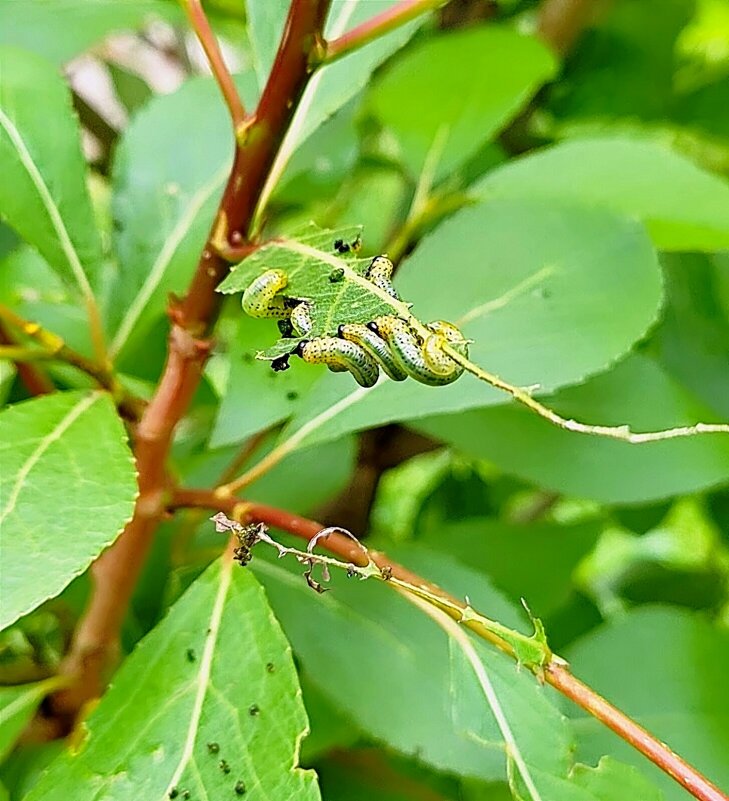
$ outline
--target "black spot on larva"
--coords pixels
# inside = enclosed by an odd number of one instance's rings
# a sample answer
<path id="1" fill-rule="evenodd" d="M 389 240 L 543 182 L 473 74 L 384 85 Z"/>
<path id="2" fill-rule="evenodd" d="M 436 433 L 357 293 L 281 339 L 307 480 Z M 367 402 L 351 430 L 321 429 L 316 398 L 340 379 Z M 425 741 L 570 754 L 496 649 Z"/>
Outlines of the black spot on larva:
<path id="1" fill-rule="evenodd" d="M 305 346 L 309 343 L 309 340 L 301 340 L 296 346 L 291 353 L 291 355 L 295 355 L 301 357 L 303 356 L 303 350 Z"/>

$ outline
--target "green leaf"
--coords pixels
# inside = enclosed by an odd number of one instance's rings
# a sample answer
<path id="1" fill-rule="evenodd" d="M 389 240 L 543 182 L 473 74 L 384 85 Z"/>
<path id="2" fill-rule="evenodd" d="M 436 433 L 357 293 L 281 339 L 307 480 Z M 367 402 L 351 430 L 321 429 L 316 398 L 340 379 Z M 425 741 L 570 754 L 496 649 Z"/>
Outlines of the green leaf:
<path id="1" fill-rule="evenodd" d="M 661 791 L 632 766 L 626 765 L 610 757 L 602 757 L 596 768 L 580 764 L 576 765 L 571 775 L 572 783 L 588 792 L 589 798 L 595 801 L 625 801 L 629 799 L 644 801 L 664 801 L 665 797 Z"/>
<path id="2" fill-rule="evenodd" d="M 599 209 L 553 203 L 549 206 L 524 200 L 499 200 L 464 209 L 440 225 L 399 269 L 394 283 L 404 300 L 415 303 L 412 311 L 420 320 L 443 319 L 456 323 L 474 341 L 470 348 L 471 361 L 519 386 L 539 385 L 543 392 L 583 380 L 624 354 L 654 321 L 661 301 L 661 278 L 656 256 L 641 226 Z M 299 446 L 394 420 L 415 420 L 432 414 L 505 403 L 508 397 L 468 374 L 451 385 L 434 390 L 411 381 L 399 383 L 383 380 L 371 389 L 353 389 L 348 377 L 327 375 L 317 385 L 317 392 L 308 397 L 282 438 L 297 437 Z"/>
<path id="3" fill-rule="evenodd" d="M 246 498 L 254 501 L 282 507 L 302 514 L 313 513 L 318 506 L 346 487 L 354 467 L 356 452 L 356 442 L 354 437 L 349 436 L 315 447 L 302 449 L 290 455 L 262 476 L 246 490 Z M 201 457 L 183 466 L 183 473 L 189 485 L 210 485 L 217 482 L 221 473 L 240 452 L 240 446 L 204 452 Z M 267 443 L 254 453 L 241 468 L 241 473 L 259 461 L 268 451 L 271 444 Z"/>
<path id="4" fill-rule="evenodd" d="M 580 561 L 594 546 L 602 528 L 599 521 L 566 525 L 551 523 L 509 524 L 502 521 L 485 518 L 469 518 L 458 522 L 440 523 L 420 537 L 433 548 L 445 551 L 451 556 L 489 576 L 497 587 L 517 603 L 524 597 L 535 615 L 542 616 L 548 615 L 566 601 L 570 592 L 571 575 Z"/>
<path id="5" fill-rule="evenodd" d="M 7 305 L 24 318 L 38 323 L 45 328 L 60 335 L 68 345 L 82 352 L 89 351 L 91 346 L 88 318 L 81 299 L 77 295 L 36 251 L 28 245 L 22 245 L 0 261 L 0 302 Z"/>
<path id="6" fill-rule="evenodd" d="M 246 5 L 247 21 L 255 72 L 257 77 L 259 89 L 262 91 L 268 78 L 283 31 L 288 10 L 290 5 L 289 0 L 247 0 Z"/>
<path id="7" fill-rule="evenodd" d="M 272 331 L 269 320 L 256 320 L 241 313 L 236 337 L 230 348 L 230 364 L 228 380 L 211 435 L 209 446 L 215 448 L 241 442 L 248 437 L 264 429 L 288 419 L 300 405 L 302 399 L 326 369 L 276 371 L 261 368 L 261 363 L 255 360 L 256 353 L 270 344 Z"/>
<path id="8" fill-rule="evenodd" d="M 252 566 L 261 579 L 310 680 L 369 735 L 406 754 L 417 755 L 420 760 L 442 770 L 485 779 L 501 779 L 505 776 L 504 741 L 500 730 L 471 683 L 466 682 L 460 665 L 453 661 L 444 633 L 424 614 L 380 582 L 362 582 L 347 578 L 338 571 L 332 575 L 331 591 L 319 596 L 307 586 L 296 563 L 270 562 L 256 557 Z M 519 612 L 496 591 L 483 576 L 439 554 L 410 546 L 392 554 L 410 567 L 461 596 L 466 592 L 475 608 L 511 627 L 526 628 Z M 568 760 L 569 735 L 548 698 L 549 690 L 539 686 L 532 676 L 496 653 L 492 659 L 501 660 L 495 668 L 511 701 L 523 710 L 513 724 L 521 729 L 539 728 L 538 718 L 551 730 L 543 745 L 557 763 Z M 330 681 L 332 674 L 347 680 Z M 459 687 L 457 700 L 452 692 Z"/>
<path id="9" fill-rule="evenodd" d="M 0 413 L 0 498 L 0 561 L 3 565 L 4 581 L 0 629 L 5 627 L 46 600 L 56 595 L 76 576 L 83 572 L 97 555 L 113 541 L 131 517 L 137 492 L 134 463 L 126 442 L 126 434 L 109 396 L 102 393 L 69 392 L 49 395 L 14 405 Z"/>
<path id="10" fill-rule="evenodd" d="M 714 625 L 700 615 L 666 607 L 642 607 L 631 611 L 582 638 L 565 653 L 575 674 L 659 738 L 720 787 L 729 789 L 729 687 L 726 680 L 729 669 L 729 635 L 724 628 Z M 686 801 L 685 791 L 633 749 L 592 718 L 571 709 L 578 734 L 578 757 L 584 761 L 594 761 L 603 754 L 609 754 L 638 767 L 664 792 L 667 801 Z"/>
<path id="11" fill-rule="evenodd" d="M 15 364 L 12 362 L 4 359 L 0 361 L 0 406 L 5 405 L 13 385 L 17 372 Z"/>
<path id="12" fill-rule="evenodd" d="M 3 165 L 3 179 L 0 183 L 0 214 L 29 243 L 35 247 L 52 267 L 88 301 L 93 298 L 92 287 L 99 277 L 102 258 L 100 238 L 97 232 L 86 186 L 86 169 L 81 150 L 77 120 L 72 110 L 68 88 L 51 64 L 33 54 L 11 48 L 0 48 L 0 161 Z"/>
<path id="13" fill-rule="evenodd" d="M 174 787 L 182 798 L 186 789 L 192 798 L 237 798 L 236 784 L 250 799 L 320 799 L 315 774 L 297 768 L 298 744 L 308 726 L 290 650 L 260 587 L 250 572 L 225 559 L 216 562 L 192 584 L 161 622 L 137 647 L 114 677 L 113 685 L 84 724 L 85 740 L 56 759 L 27 797 L 27 801 L 75 798 L 81 801 L 102 797 L 121 799 L 166 799 Z"/>
<path id="14" fill-rule="evenodd" d="M 0 3 L 0 45 L 11 44 L 37 53 L 52 61 L 59 66 L 111 33 L 138 29 L 158 18 L 178 22 L 182 16 L 175 4 L 156 0 L 125 0 L 121 3 L 116 0 L 64 0 L 59 8 L 59 0 L 6 0 Z M 59 25 L 59 14 L 63 14 L 63 25 Z"/>
<path id="15" fill-rule="evenodd" d="M 514 664 L 503 655 L 490 649 L 483 643 L 472 639 L 450 619 L 446 618 L 447 626 L 452 632 L 449 643 L 452 665 L 452 679 L 453 713 L 457 723 L 476 740 L 489 741 L 489 717 L 485 712 L 489 708 L 504 740 L 512 783 L 525 788 L 533 799 L 542 798 L 543 777 L 564 777 L 567 773 L 570 761 L 570 732 L 554 708 L 542 697 L 537 701 L 542 694 L 527 693 L 514 686 Z M 555 744 L 555 735 L 561 742 Z"/>
<path id="16" fill-rule="evenodd" d="M 18 738 L 45 696 L 54 689 L 63 683 L 63 679 L 55 677 L 40 682 L 15 686 L 0 687 L 0 763 L 4 760 L 10 752 Z"/>
<path id="17" fill-rule="evenodd" d="M 276 269 L 284 271 L 288 277 L 285 296 L 305 300 L 309 303 L 311 329 L 305 336 L 281 338 L 275 345 L 259 353 L 258 358 L 272 359 L 291 352 L 299 341 L 327 335 L 335 336 L 339 325 L 352 322 L 364 323 L 378 316 L 406 310 L 402 303 L 394 300 L 365 277 L 365 272 L 372 259 L 344 258 L 333 254 L 333 244 L 338 238 L 350 244 L 361 236 L 361 227 L 351 226 L 334 230 L 323 230 L 312 223 L 294 231 L 288 238 L 279 238 L 262 247 L 236 267 L 220 285 L 218 291 L 229 294 L 244 291 L 254 279 L 266 271 Z"/>
<path id="18" fill-rule="evenodd" d="M 652 346 L 667 371 L 725 419 L 729 419 L 729 310 L 722 308 L 721 289 L 723 276 L 729 277 L 729 273 L 718 259 L 699 254 L 666 254 L 662 260 L 666 274 L 668 302 L 660 325 L 653 338 Z"/>
<path id="19" fill-rule="evenodd" d="M 657 246 L 664 250 L 687 250 L 711 251 L 729 247 L 729 183 L 719 177 L 703 171 L 687 159 L 658 144 L 634 139 L 604 137 L 560 144 L 509 163 L 488 174 L 473 187 L 480 198 L 491 200 L 498 198 L 531 198 L 549 204 L 566 200 L 609 209 L 643 221 Z"/>
<path id="20" fill-rule="evenodd" d="M 479 738 L 483 711 L 473 702 L 480 694 L 496 717 L 505 741 L 510 765 L 509 779 L 515 799 L 528 798 L 535 801 L 619 801 L 628 798 L 644 801 L 662 801 L 662 794 L 634 769 L 613 761 L 602 762 L 596 770 L 579 764 L 570 770 L 570 756 L 554 748 L 553 737 L 561 722 L 552 715 L 544 719 L 545 710 L 530 708 L 534 700 L 513 692 L 503 655 L 490 651 L 481 641 L 473 642 L 455 622 L 444 616 L 443 626 L 449 634 L 451 650 L 463 664 L 459 679 L 453 683 L 454 710 L 458 710 L 459 696 L 463 693 L 461 714 L 472 721 L 468 731 Z M 463 690 L 470 680 L 471 693 Z"/>
<path id="21" fill-rule="evenodd" d="M 115 156 L 113 209 L 116 231 L 115 244 L 120 268 L 113 285 L 106 314 L 113 337 L 110 349 L 114 355 L 126 348 L 143 347 L 155 319 L 162 315 L 168 292 L 183 292 L 197 264 L 231 165 L 232 135 L 227 111 L 212 78 L 196 78 L 188 81 L 174 94 L 156 97 L 137 114 L 121 139 Z M 251 75 L 237 79 L 246 99 L 250 101 Z"/>
<path id="22" fill-rule="evenodd" d="M 552 77 L 556 68 L 555 58 L 536 38 L 522 35 L 513 29 L 490 26 L 468 28 L 423 40 L 394 62 L 370 90 L 369 109 L 398 140 L 400 157 L 414 176 L 419 175 L 432 147 L 436 160 L 438 178 L 447 175 L 471 157 L 506 124 L 544 82 Z"/>
<path id="23" fill-rule="evenodd" d="M 676 41 L 681 31 L 690 20 L 697 5 L 694 0 L 642 0 L 641 2 L 616 5 L 592 24 L 588 35 L 581 37 L 566 63 L 564 76 L 552 93 L 551 109 L 561 121 L 573 125 L 579 121 L 599 121 L 605 128 L 606 122 L 619 119 L 657 120 L 668 111 L 675 91 Z"/>
<path id="24" fill-rule="evenodd" d="M 133 114 L 143 107 L 153 96 L 153 90 L 145 80 L 133 72 L 122 67 L 112 62 L 107 62 L 107 67 L 118 98 L 129 114 Z"/>
<path id="25" fill-rule="evenodd" d="M 334 63 L 323 67 L 316 72 L 306 89 L 273 168 L 271 189 L 277 182 L 291 157 L 321 124 L 343 106 L 365 86 L 374 70 L 391 55 L 405 44 L 425 18 L 424 15 L 372 41 L 362 48 Z M 287 0 L 254 0 L 248 4 L 251 45 L 260 88 L 264 85 L 269 73 L 284 23 L 289 4 Z M 397 0 L 351 0 L 333 3 L 324 31 L 325 39 L 331 40 L 396 5 Z"/>
<path id="26" fill-rule="evenodd" d="M 729 438 L 722 433 L 636 445 L 566 431 L 522 408 L 510 405 L 418 421 L 417 428 L 470 454 L 487 459 L 506 471 L 551 490 L 606 503 L 632 503 L 656 500 L 725 483 L 729 472 Z M 655 430 L 704 421 L 719 421 L 713 412 L 648 358 L 636 355 L 630 357 L 611 370 L 578 387 L 567 389 L 546 400 L 547 404 L 566 416 L 586 422 L 613 425 L 629 423 L 634 430 Z"/>

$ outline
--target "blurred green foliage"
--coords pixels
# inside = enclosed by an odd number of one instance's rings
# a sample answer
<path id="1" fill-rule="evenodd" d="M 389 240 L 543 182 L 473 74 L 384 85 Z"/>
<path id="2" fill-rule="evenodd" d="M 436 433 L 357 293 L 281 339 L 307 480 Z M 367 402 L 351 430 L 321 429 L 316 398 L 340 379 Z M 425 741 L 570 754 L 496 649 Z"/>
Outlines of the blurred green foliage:
<path id="1" fill-rule="evenodd" d="M 595 4 L 570 47 L 545 40 L 539 21 L 549 0 L 460 1 L 392 32 L 317 75 L 284 142 L 262 223 L 263 237 L 288 234 L 312 220 L 322 227 L 364 226 L 363 256 L 388 251 L 400 261 L 394 284 L 420 317 L 453 319 L 472 339 L 472 359 L 575 420 L 647 430 L 729 419 L 729 11 L 726 0 L 617 0 Z M 412 801 L 687 801 L 689 795 L 613 735 L 484 645 L 477 649 L 534 786 L 526 787 L 498 713 L 462 648 L 428 617 L 384 586 L 335 573 L 321 596 L 306 586 L 299 562 L 256 555 L 246 572 L 217 561 L 222 542 L 202 510 L 181 511 L 161 525 L 123 630 L 123 658 L 112 687 L 68 748 L 20 736 L 48 693 L 90 590 L 89 563 L 118 533 L 136 497 L 131 456 L 110 402 L 74 430 L 77 399 L 89 398 L 87 377 L 56 363 L 47 372 L 63 394 L 31 400 L 13 363 L 0 360 L 3 437 L 3 607 L 16 623 L 0 633 L 0 799 L 186 797 L 234 798 L 245 773 L 246 798 Z M 578 674 L 727 790 L 729 780 L 729 437 L 714 435 L 635 446 L 560 430 L 468 376 L 443 390 L 384 381 L 364 393 L 349 378 L 298 363 L 282 374 L 254 357 L 278 339 L 275 323 L 242 317 L 238 296 L 225 299 L 202 385 L 174 440 L 171 471 L 186 486 L 213 487 L 284 448 L 288 455 L 246 490 L 246 498 L 340 525 L 499 622 L 530 633 L 522 599 Z M 185 293 L 231 166 L 232 142 L 226 112 L 212 77 L 205 75 L 180 9 L 168 0 L 0 0 L 0 301 L 92 355 L 83 292 L 94 290 L 123 383 L 148 398 L 166 360 L 167 295 Z M 273 60 L 289 3 L 283 0 L 205 2 L 248 110 L 254 107 Z M 100 69 L 124 121 L 108 143 L 109 176 L 83 161 L 78 122 L 89 144 L 90 121 L 73 113 L 67 80 L 80 56 Z M 184 82 L 171 94 L 157 94 L 149 70 L 108 45 L 118 34 L 172 62 Z M 393 5 L 390 0 L 334 2 L 326 31 L 335 36 Z"/>

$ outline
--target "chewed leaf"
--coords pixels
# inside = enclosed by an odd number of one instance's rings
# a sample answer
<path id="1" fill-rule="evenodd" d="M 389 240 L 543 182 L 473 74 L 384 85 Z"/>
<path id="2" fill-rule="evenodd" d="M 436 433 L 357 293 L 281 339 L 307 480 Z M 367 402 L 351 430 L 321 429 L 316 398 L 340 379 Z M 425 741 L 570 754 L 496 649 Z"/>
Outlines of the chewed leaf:
<path id="1" fill-rule="evenodd" d="M 292 233 L 289 237 L 273 240 L 262 247 L 238 265 L 218 288 L 221 293 L 231 294 L 244 291 L 256 277 L 270 270 L 282 270 L 287 274 L 288 284 L 282 293 L 285 297 L 300 300 L 308 303 L 311 329 L 305 338 L 336 335 L 339 324 L 366 323 L 378 316 L 395 313 L 408 316 L 408 307 L 390 296 L 367 279 L 364 275 L 372 259 L 357 258 L 356 253 L 361 234 L 361 226 L 351 226 L 333 230 L 322 230 L 312 223 Z M 272 346 L 258 354 L 259 358 L 274 359 L 290 352 L 303 337 L 285 337 Z"/>

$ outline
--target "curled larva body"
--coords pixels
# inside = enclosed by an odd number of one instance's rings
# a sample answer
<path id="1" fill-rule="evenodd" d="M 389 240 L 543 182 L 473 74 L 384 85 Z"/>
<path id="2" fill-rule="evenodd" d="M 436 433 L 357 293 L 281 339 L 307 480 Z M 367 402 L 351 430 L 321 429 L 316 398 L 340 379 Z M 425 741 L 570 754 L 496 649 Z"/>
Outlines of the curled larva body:
<path id="1" fill-rule="evenodd" d="M 438 350 L 439 338 L 446 339 L 442 332 L 434 331 L 432 337 L 428 337 L 428 350 L 426 355 L 425 344 L 421 342 L 406 322 L 393 316 L 386 316 L 375 319 L 372 324 L 387 343 L 397 364 L 411 377 L 427 386 L 442 386 L 452 383 L 462 374 L 463 369 Z M 438 357 L 434 363 L 431 358 L 437 354 Z"/>
<path id="2" fill-rule="evenodd" d="M 462 374 L 463 368 L 451 359 L 449 355 L 442 350 L 441 346 L 445 341 L 464 356 L 468 357 L 468 343 L 459 329 L 454 325 L 445 321 L 433 321 L 425 326 L 434 333 L 424 339 L 422 350 L 427 364 L 438 375 L 451 376 L 455 370 L 457 374 L 453 380 Z"/>
<path id="3" fill-rule="evenodd" d="M 290 321 L 297 336 L 306 336 L 312 329 L 312 324 L 309 304 L 303 300 L 291 310 L 290 317 Z"/>
<path id="4" fill-rule="evenodd" d="M 394 268 L 393 262 L 386 255 L 381 255 L 373 258 L 364 276 L 376 286 L 384 291 L 392 297 L 398 300 L 400 299 L 398 294 L 391 282 L 391 278 Z"/>
<path id="5" fill-rule="evenodd" d="M 244 292 L 242 298 L 242 308 L 249 316 L 257 318 L 275 318 L 286 319 L 290 317 L 291 311 L 286 307 L 283 297 L 277 295 L 288 283 L 288 276 L 284 270 L 269 270 L 254 279 Z"/>
<path id="6" fill-rule="evenodd" d="M 365 325 L 356 323 L 340 325 L 338 335 L 342 338 L 358 344 L 375 359 L 383 370 L 392 380 L 401 381 L 407 379 L 407 372 L 399 366 L 395 360 L 387 343 L 376 333 Z"/>
<path id="7" fill-rule="evenodd" d="M 379 371 L 376 361 L 357 343 L 335 337 L 320 337 L 307 341 L 302 341 L 295 351 L 305 362 L 314 364 L 318 363 L 325 364 L 336 372 L 348 370 L 362 387 L 371 387 L 377 382 Z"/>

